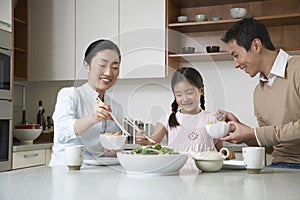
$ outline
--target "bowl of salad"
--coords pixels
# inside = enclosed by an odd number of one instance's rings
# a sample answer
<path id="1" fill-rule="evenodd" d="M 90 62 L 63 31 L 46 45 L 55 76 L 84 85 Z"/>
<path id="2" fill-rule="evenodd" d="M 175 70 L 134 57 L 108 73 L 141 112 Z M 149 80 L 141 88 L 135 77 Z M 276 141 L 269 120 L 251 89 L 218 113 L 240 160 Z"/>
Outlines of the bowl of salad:
<path id="1" fill-rule="evenodd" d="M 128 174 L 132 174 L 134 175 L 138 174 L 155 175 L 173 175 L 178 174 L 180 169 L 186 162 L 188 158 L 188 153 L 184 152 L 180 152 L 176 151 L 171 148 L 163 146 L 159 144 L 151 145 L 127 151 L 122 151 L 117 153 L 117 157 L 120 163 L 124 168 Z"/>

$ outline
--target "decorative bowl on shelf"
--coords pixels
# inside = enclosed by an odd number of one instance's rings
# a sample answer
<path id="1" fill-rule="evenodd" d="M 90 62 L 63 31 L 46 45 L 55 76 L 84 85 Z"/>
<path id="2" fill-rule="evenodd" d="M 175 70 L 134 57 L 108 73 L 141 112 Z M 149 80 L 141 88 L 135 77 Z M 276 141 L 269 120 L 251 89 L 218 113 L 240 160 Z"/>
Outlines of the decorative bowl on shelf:
<path id="1" fill-rule="evenodd" d="M 212 53 L 221 51 L 220 50 L 220 46 L 206 46 L 206 49 L 207 53 Z"/>
<path id="2" fill-rule="evenodd" d="M 198 22 L 207 20 L 206 19 L 206 15 L 204 14 L 198 14 L 196 15 L 195 16 L 195 20 Z"/>
<path id="3" fill-rule="evenodd" d="M 241 18 L 246 17 L 247 13 L 248 13 L 246 8 L 232 8 L 231 10 L 230 8 L 230 13 L 233 19 L 234 18 Z"/>
<path id="4" fill-rule="evenodd" d="M 43 129 L 39 127 L 41 126 L 37 124 L 29 124 L 27 125 L 21 125 L 15 126 L 14 131 L 14 137 L 16 137 L 19 141 L 20 139 L 21 144 L 32 144 L 34 140 L 38 138 L 42 132 Z"/>
<path id="5" fill-rule="evenodd" d="M 195 53 L 195 47 L 182 47 L 181 52 L 184 54 L 190 54 Z"/>
<path id="6" fill-rule="evenodd" d="M 178 22 L 187 22 L 188 21 L 188 17 L 186 16 L 178 16 L 177 18 Z"/>

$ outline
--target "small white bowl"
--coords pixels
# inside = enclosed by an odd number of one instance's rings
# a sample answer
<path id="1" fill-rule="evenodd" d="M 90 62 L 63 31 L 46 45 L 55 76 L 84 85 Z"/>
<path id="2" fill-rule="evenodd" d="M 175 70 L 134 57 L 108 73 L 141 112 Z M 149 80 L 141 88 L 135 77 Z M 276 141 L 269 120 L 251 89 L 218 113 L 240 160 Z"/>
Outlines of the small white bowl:
<path id="1" fill-rule="evenodd" d="M 113 135 L 109 135 L 101 134 L 100 136 L 100 140 L 101 144 L 105 149 L 112 150 L 122 150 L 124 147 L 126 139 L 126 136 L 122 135 L 118 136 Z"/>
<path id="2" fill-rule="evenodd" d="M 186 16 L 178 16 L 177 18 L 178 22 L 187 22 L 188 21 L 188 17 Z"/>
<path id="3" fill-rule="evenodd" d="M 223 164 L 223 160 L 195 160 L 195 163 L 198 169 L 199 169 L 203 172 L 214 172 L 218 171 L 222 168 Z"/>
<path id="4" fill-rule="evenodd" d="M 21 144 L 29 144 L 33 143 L 33 141 L 39 137 L 42 132 L 42 128 L 36 129 L 30 129 L 24 128 L 26 129 L 15 128 L 14 131 L 14 137 L 16 137 L 19 141 L 20 139 Z"/>
<path id="5" fill-rule="evenodd" d="M 242 18 L 246 16 L 247 14 L 247 9 L 245 8 L 232 8 L 231 10 L 230 8 L 230 13 L 233 19 L 234 18 Z"/>
<path id="6" fill-rule="evenodd" d="M 206 19 L 206 15 L 204 14 L 197 14 L 199 15 L 195 15 L 195 20 L 199 22 L 200 21 L 205 21 Z"/>
<path id="7" fill-rule="evenodd" d="M 124 167 L 128 174 L 137 175 L 172 175 L 177 174 L 179 173 L 179 169 L 185 164 L 188 158 L 188 153 L 184 153 L 164 155 L 147 155 L 135 154 L 131 154 L 130 151 L 123 151 L 117 153 L 117 157 L 121 165 Z"/>
<path id="8" fill-rule="evenodd" d="M 224 136 L 228 134 L 229 133 L 230 125 L 224 121 L 219 121 L 213 124 L 206 124 L 205 127 L 207 132 L 211 137 L 216 139 Z"/>

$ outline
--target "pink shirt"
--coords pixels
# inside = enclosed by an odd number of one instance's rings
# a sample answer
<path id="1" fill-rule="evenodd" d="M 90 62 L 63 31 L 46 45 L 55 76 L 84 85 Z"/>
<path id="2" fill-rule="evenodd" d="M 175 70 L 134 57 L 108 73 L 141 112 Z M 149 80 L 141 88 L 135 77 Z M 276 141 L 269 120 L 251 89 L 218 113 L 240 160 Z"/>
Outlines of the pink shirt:
<path id="1" fill-rule="evenodd" d="M 208 135 L 206 131 L 205 126 L 209 121 L 210 113 L 205 111 L 201 111 L 201 112 L 195 115 L 185 114 L 178 112 L 176 113 L 177 121 L 179 122 L 180 126 L 175 127 L 171 129 L 168 124 L 168 120 L 169 116 L 166 118 L 164 123 L 162 123 L 168 131 L 168 146 L 176 150 L 188 152 L 189 150 L 200 151 L 211 150 L 215 150 L 215 144 L 213 138 Z"/>

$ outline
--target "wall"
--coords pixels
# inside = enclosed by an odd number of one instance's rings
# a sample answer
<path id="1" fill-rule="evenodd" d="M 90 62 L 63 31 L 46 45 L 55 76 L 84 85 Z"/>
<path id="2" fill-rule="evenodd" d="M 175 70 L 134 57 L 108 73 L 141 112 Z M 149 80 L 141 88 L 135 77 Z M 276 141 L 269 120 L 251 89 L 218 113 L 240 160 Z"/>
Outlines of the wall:
<path id="1" fill-rule="evenodd" d="M 198 69 L 204 79 L 206 103 L 206 110 L 213 112 L 220 108 L 231 111 L 243 122 L 252 126 L 257 125 L 253 112 L 252 95 L 254 87 L 258 81 L 257 77 L 252 79 L 242 71 L 238 70 L 233 67 L 233 62 L 229 61 L 223 61 L 221 62 L 182 63 L 182 66 L 192 66 Z M 125 79 L 119 80 L 115 86 L 110 90 L 109 95 L 122 104 L 124 111 L 124 116 L 128 116 L 132 118 L 155 124 L 162 114 L 170 112 L 170 107 L 173 97 L 170 87 L 170 78 L 162 79 Z M 56 82 L 26 82 L 26 101 L 27 119 L 31 122 L 35 122 L 35 118 L 38 108 L 38 101 L 42 100 L 47 115 L 52 115 L 54 108 L 57 93 L 61 87 L 71 86 L 80 84 L 73 81 Z"/>

